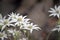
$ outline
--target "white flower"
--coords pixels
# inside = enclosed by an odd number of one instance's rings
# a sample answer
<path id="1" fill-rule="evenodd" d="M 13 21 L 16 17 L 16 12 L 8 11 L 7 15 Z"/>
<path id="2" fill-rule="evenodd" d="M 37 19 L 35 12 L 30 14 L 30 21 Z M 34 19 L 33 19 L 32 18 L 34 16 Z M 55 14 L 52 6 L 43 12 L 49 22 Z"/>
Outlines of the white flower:
<path id="1" fill-rule="evenodd" d="M 26 18 L 28 16 L 24 16 L 17 14 L 11 13 L 13 14 L 9 15 L 9 18 L 12 19 L 12 22 L 15 22 L 15 25 L 19 26 L 24 23 L 30 23 L 27 21 L 31 20 Z"/>
<path id="2" fill-rule="evenodd" d="M 0 38 L 3 40 L 5 39 L 3 38 L 7 38 L 7 34 L 4 33 L 6 32 L 0 32 Z"/>
<path id="3" fill-rule="evenodd" d="M 55 16 L 53 17 L 57 16 L 59 19 L 60 15 L 60 6 L 57 7 L 56 5 L 54 9 L 53 8 L 49 8 L 52 10 L 47 11 L 51 13 L 49 16 Z"/>
<path id="4" fill-rule="evenodd" d="M 23 17 L 22 15 L 18 17 L 17 18 L 17 22 L 14 24 L 19 26 L 24 23 L 28 23 L 29 19 L 25 19 L 26 16 Z"/>
<path id="5" fill-rule="evenodd" d="M 10 23 L 12 23 L 9 18 L 7 20 L 6 17 L 5 17 L 1 19 L 0 20 L 0 24 L 2 27 L 1 31 L 2 30 L 4 30 L 6 26 L 14 26 L 14 25 Z"/>
<path id="6" fill-rule="evenodd" d="M 57 25 L 56 28 L 55 28 L 51 31 L 56 31 L 56 29 L 59 33 L 60 29 L 60 25 Z"/>
<path id="7" fill-rule="evenodd" d="M 6 30 L 13 35 L 14 35 L 14 31 L 16 30 L 10 29 L 11 30 Z"/>
<path id="8" fill-rule="evenodd" d="M 11 20 L 12 18 L 13 23 L 14 22 L 18 21 L 16 19 L 19 15 L 20 14 L 16 14 L 12 12 L 12 14 L 8 15 Z"/>
<path id="9" fill-rule="evenodd" d="M 1 28 L 0 37 L 1 39 L 4 40 L 4 38 L 7 38 L 7 36 L 12 36 L 18 40 L 28 40 L 28 38 L 24 38 L 20 39 L 21 36 L 23 36 L 22 32 L 23 33 L 21 30 L 25 31 L 24 30 L 26 31 L 24 32 L 29 31 L 31 34 L 33 31 L 34 30 L 39 30 L 40 29 L 36 24 L 35 26 L 32 22 L 31 24 L 29 20 L 31 19 L 25 18 L 28 16 L 23 16 L 18 14 L 14 14 L 12 11 L 12 14 L 8 15 L 8 17 L 2 17 L 2 15 L 0 15 L 0 30 Z M 12 28 L 10 28 L 10 26 L 15 26 Z M 4 30 L 7 26 L 8 28 L 5 30 Z M 20 30 L 19 28 L 20 26 Z"/>
<path id="10" fill-rule="evenodd" d="M 18 16 L 20 15 L 12 12 L 10 15 L 7 15 L 11 18 L 14 18 L 15 20 L 16 16 Z"/>
<path id="11" fill-rule="evenodd" d="M 21 33 L 19 32 L 21 31 L 18 31 L 14 29 L 15 30 L 11 29 L 10 30 L 6 30 L 13 35 L 13 36 Z"/>
<path id="12" fill-rule="evenodd" d="M 36 26 L 38 25 L 35 25 L 32 23 L 30 24 L 26 24 L 22 27 L 19 28 L 21 29 L 25 29 L 30 31 L 31 34 L 34 29 L 36 30 L 39 30 L 40 28 Z"/>

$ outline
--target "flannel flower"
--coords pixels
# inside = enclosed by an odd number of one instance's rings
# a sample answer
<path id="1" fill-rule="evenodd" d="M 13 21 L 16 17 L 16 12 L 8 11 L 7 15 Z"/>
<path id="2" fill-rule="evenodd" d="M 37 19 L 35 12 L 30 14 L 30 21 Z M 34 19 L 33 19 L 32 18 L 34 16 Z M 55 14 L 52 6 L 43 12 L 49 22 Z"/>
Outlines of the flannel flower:
<path id="1" fill-rule="evenodd" d="M 7 34 L 4 32 L 0 32 L 0 38 L 3 40 L 5 39 L 3 38 L 7 38 Z"/>
<path id="2" fill-rule="evenodd" d="M 15 22 L 15 25 L 19 26 L 24 23 L 30 23 L 27 21 L 31 20 L 26 18 L 28 16 L 24 16 L 17 14 L 12 13 L 12 14 L 8 16 L 12 19 L 12 22 Z"/>
<path id="3" fill-rule="evenodd" d="M 60 29 L 60 25 L 57 25 L 56 28 L 55 28 L 51 31 L 56 31 L 56 29 L 59 33 Z"/>
<path id="4" fill-rule="evenodd" d="M 20 34 L 20 31 L 14 30 L 16 29 L 12 30 L 14 29 L 8 29 L 10 30 L 6 30 L 14 36 L 17 32 L 17 34 Z"/>
<path id="5" fill-rule="evenodd" d="M 35 30 L 40 30 L 39 26 L 38 28 L 37 25 L 35 25 L 32 23 L 28 24 L 26 24 L 22 27 L 19 28 L 21 29 L 25 29 L 30 31 L 31 34 L 35 28 Z"/>
<path id="6" fill-rule="evenodd" d="M 17 20 L 15 24 L 15 25 L 19 26 L 24 23 L 28 23 L 29 19 L 25 19 L 26 17 L 27 16 L 22 17 L 24 16 L 20 16 L 16 18 L 18 19 Z"/>
<path id="7" fill-rule="evenodd" d="M 14 39 L 18 39 L 16 40 L 20 39 L 22 33 L 21 32 L 21 31 L 14 29 L 15 30 L 11 29 L 6 31 L 10 32 L 9 33 L 13 35 Z M 10 34 L 9 36 L 11 36 Z"/>
<path id="8" fill-rule="evenodd" d="M 0 26 L 2 26 L 2 29 L 0 30 L 4 30 L 6 28 L 4 27 L 10 26 L 14 26 L 12 23 L 11 25 L 12 21 L 11 23 L 10 18 L 6 19 L 6 17 L 2 18 L 0 20 Z"/>
<path id="9" fill-rule="evenodd" d="M 18 14 L 14 14 L 12 11 L 12 14 L 8 15 L 9 17 L 12 21 L 12 22 L 16 22 L 17 21 L 16 18 L 20 15 Z"/>
<path id="10" fill-rule="evenodd" d="M 51 13 L 49 16 L 55 16 L 53 17 L 57 16 L 59 19 L 60 15 L 60 6 L 57 7 L 56 5 L 55 8 L 49 8 L 52 10 L 47 11 Z"/>

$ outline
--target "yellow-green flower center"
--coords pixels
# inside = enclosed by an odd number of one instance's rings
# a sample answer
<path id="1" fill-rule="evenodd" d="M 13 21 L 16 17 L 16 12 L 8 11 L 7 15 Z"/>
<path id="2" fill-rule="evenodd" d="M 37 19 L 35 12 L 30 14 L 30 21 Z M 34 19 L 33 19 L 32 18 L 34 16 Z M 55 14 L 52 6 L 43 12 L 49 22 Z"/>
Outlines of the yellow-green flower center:
<path id="1" fill-rule="evenodd" d="M 22 21 L 22 18 L 18 18 L 18 21 Z"/>
<path id="2" fill-rule="evenodd" d="M 31 26 L 27 27 L 31 29 L 33 27 Z"/>
<path id="3" fill-rule="evenodd" d="M 57 13 L 60 14 L 60 10 L 56 10 Z"/>
<path id="4" fill-rule="evenodd" d="M 7 18 L 4 22 L 4 24 L 8 24 L 8 21 Z"/>
<path id="5" fill-rule="evenodd" d="M 17 19 L 15 18 L 17 17 L 13 16 L 14 19 Z"/>

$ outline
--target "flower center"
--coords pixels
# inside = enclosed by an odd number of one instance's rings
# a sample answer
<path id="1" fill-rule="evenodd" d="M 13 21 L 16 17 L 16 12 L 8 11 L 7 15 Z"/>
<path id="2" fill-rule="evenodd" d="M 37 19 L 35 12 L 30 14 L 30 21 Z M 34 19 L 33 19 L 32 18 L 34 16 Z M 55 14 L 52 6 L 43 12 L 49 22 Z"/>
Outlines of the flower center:
<path id="1" fill-rule="evenodd" d="M 13 18 L 16 19 L 15 15 Z"/>
<path id="2" fill-rule="evenodd" d="M 56 10 L 57 13 L 60 14 L 60 10 Z"/>
<path id="3" fill-rule="evenodd" d="M 31 26 L 27 27 L 31 29 L 33 27 Z"/>
<path id="4" fill-rule="evenodd" d="M 18 18 L 18 21 L 22 21 L 22 18 Z"/>
<path id="5" fill-rule="evenodd" d="M 4 24 L 8 24 L 8 20 L 6 20 L 5 19 Z"/>
<path id="6" fill-rule="evenodd" d="M 56 12 L 59 13 L 58 9 Z"/>

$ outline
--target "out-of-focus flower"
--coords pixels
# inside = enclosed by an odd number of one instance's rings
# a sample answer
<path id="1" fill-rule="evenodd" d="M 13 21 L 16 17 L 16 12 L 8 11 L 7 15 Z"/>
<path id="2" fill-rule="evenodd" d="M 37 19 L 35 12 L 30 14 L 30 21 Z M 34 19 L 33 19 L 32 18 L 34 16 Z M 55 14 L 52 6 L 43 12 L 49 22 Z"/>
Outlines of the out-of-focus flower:
<path id="1" fill-rule="evenodd" d="M 21 38 L 23 39 L 18 39 L 21 40 L 29 40 L 26 38 Z"/>
<path id="2" fill-rule="evenodd" d="M 15 30 L 11 29 L 7 31 L 9 32 L 9 33 L 13 35 L 14 39 L 18 39 L 16 40 L 20 39 L 21 35 L 21 31 L 17 30 L 13 29 Z M 10 36 L 11 36 L 11 35 L 10 34 Z"/>
<path id="3" fill-rule="evenodd" d="M 55 8 L 49 8 L 52 10 L 47 11 L 51 13 L 49 16 L 55 16 L 53 17 L 57 16 L 59 19 L 60 15 L 60 6 L 57 7 L 56 5 Z"/>
<path id="4" fill-rule="evenodd" d="M 0 32 L 0 38 L 3 40 L 5 39 L 3 38 L 7 38 L 7 34 L 4 32 Z"/>
<path id="5" fill-rule="evenodd" d="M 22 27 L 19 28 L 21 29 L 25 29 L 30 31 L 31 34 L 34 29 L 36 30 L 40 30 L 39 26 L 38 28 L 37 25 L 35 25 L 32 23 L 30 24 L 26 24 Z"/>
<path id="6" fill-rule="evenodd" d="M 15 30 L 11 29 L 8 29 L 10 30 L 6 30 L 13 35 L 14 35 Z"/>
<path id="7" fill-rule="evenodd" d="M 15 30 L 11 29 L 10 30 L 6 30 L 13 35 L 13 36 L 17 34 L 15 33 L 20 34 L 20 31 L 18 31 L 14 29 Z"/>
<path id="8" fill-rule="evenodd" d="M 60 29 L 60 25 L 57 25 L 56 28 L 55 28 L 51 31 L 56 31 L 56 29 L 59 33 Z"/>

